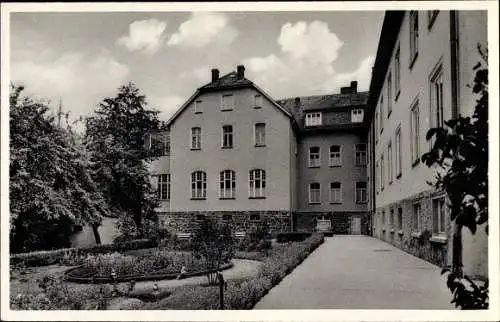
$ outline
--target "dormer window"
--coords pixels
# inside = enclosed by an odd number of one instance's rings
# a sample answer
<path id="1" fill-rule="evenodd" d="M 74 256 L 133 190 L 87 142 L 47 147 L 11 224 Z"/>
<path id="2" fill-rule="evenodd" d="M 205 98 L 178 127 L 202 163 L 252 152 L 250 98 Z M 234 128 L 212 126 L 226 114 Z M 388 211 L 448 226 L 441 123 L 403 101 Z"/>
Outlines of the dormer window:
<path id="1" fill-rule="evenodd" d="M 353 109 L 351 113 L 351 122 L 354 123 L 363 122 L 363 117 L 364 113 L 363 109 Z"/>
<path id="2" fill-rule="evenodd" d="M 224 111 L 228 110 L 232 110 L 234 106 L 234 98 L 233 94 L 223 94 L 221 98 L 221 110 Z"/>
<path id="3" fill-rule="evenodd" d="M 322 124 L 322 113 L 320 112 L 317 112 L 313 113 L 307 113 L 306 116 L 306 126 L 317 126 Z"/>

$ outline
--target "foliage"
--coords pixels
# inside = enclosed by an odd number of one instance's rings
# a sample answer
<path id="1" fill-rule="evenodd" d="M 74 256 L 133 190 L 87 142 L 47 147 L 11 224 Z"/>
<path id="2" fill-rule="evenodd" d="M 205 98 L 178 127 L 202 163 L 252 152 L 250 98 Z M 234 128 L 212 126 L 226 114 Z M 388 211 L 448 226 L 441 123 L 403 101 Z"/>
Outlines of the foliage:
<path id="1" fill-rule="evenodd" d="M 69 248 L 43 251 L 39 251 L 27 253 L 14 254 L 10 256 L 10 265 L 41 266 L 45 266 L 54 264 L 69 265 L 78 265 L 82 263 L 82 259 L 88 254 L 107 253 L 116 251 L 120 252 L 146 248 L 155 247 L 156 245 L 153 241 L 145 239 L 139 239 L 116 245 L 111 244 L 107 245 L 99 245 L 83 248 Z"/>
<path id="2" fill-rule="evenodd" d="M 288 242 L 292 241 L 302 241 L 306 239 L 311 236 L 311 232 L 281 232 L 277 234 L 277 242 L 280 243 Z"/>
<path id="3" fill-rule="evenodd" d="M 219 224 L 213 220 L 205 217 L 204 219 L 200 221 L 191 241 L 191 249 L 195 258 L 202 259 L 205 264 L 205 270 L 210 271 L 207 273 L 208 283 L 212 285 L 216 283 L 216 272 L 212 272 L 220 269 L 221 265 L 230 260 L 234 253 L 234 243 L 231 230 L 229 226 Z"/>
<path id="4" fill-rule="evenodd" d="M 239 242 L 238 247 L 239 250 L 244 250 L 248 252 L 257 251 L 268 251 L 272 246 L 272 244 L 269 238 L 270 238 L 267 222 L 263 222 L 262 224 L 252 227 L 243 239 Z"/>
<path id="5" fill-rule="evenodd" d="M 111 286 L 93 286 L 84 292 L 78 288 L 73 288 L 67 285 L 61 278 L 46 276 L 40 281 L 39 286 L 42 292 L 31 294 L 11 294 L 11 309 L 16 310 L 81 310 L 85 309 L 92 310 L 101 310 L 106 309 L 107 304 L 112 297 Z"/>
<path id="6" fill-rule="evenodd" d="M 145 236 L 144 225 L 147 221 L 156 221 L 154 210 L 157 205 L 157 196 L 150 182 L 146 162 L 151 159 L 146 145 L 145 138 L 149 133 L 159 130 L 161 125 L 158 119 L 158 111 L 147 109 L 147 103 L 145 97 L 134 84 L 130 83 L 119 88 L 116 96 L 105 98 L 99 105 L 94 115 L 86 120 L 85 142 L 91 153 L 91 159 L 100 166 L 95 169 L 95 177 L 115 213 L 131 215 L 136 227 L 136 232 L 139 237 Z"/>
<path id="7" fill-rule="evenodd" d="M 475 76 L 472 91 L 478 98 L 471 117 L 458 116 L 458 118 L 449 120 L 445 122 L 446 127 L 430 129 L 427 134 L 427 140 L 434 138 L 435 141 L 430 152 L 423 155 L 422 159 L 427 166 L 439 165 L 445 172 L 444 176 L 438 173 L 434 185 L 437 189 L 446 191 L 450 203 L 451 217 L 456 226 L 455 234 L 460 236 L 462 227 L 467 227 L 474 235 L 478 225 L 486 224 L 486 232 L 488 232 L 488 80 L 487 54 L 478 44 L 478 49 L 483 61 L 474 66 Z M 478 287 L 467 275 L 462 278 L 461 261 L 455 257 L 461 256 L 461 244 L 454 242 L 454 255 L 453 272 L 448 275 L 448 286 L 453 294 L 453 302 L 463 309 L 480 309 L 488 307 L 488 284 L 484 287 Z"/>
<path id="8" fill-rule="evenodd" d="M 86 149 L 80 144 L 70 129 L 65 129 L 57 125 L 53 117 L 49 115 L 49 106 L 22 95 L 24 87 L 11 85 L 10 100 L 10 219 L 11 226 L 10 235 L 10 252 L 20 252 L 65 247 L 69 246 L 69 239 L 74 224 L 99 225 L 102 217 L 109 213 L 108 206 L 93 178 L 93 164 Z"/>
<path id="9" fill-rule="evenodd" d="M 236 280 L 231 280 L 227 282 L 227 288 L 224 292 L 224 297 L 225 309 L 251 309 L 273 286 L 277 284 L 309 255 L 313 251 L 325 240 L 322 234 L 314 234 L 303 242 L 294 242 L 289 244 L 279 245 L 271 250 L 267 257 L 259 252 L 260 256 L 264 261 L 258 275 L 252 278 Z M 140 309 L 166 309 L 201 310 L 219 309 L 219 291 L 218 287 L 197 286 L 191 285 L 177 288 L 169 297 L 153 303 L 147 303 Z"/>

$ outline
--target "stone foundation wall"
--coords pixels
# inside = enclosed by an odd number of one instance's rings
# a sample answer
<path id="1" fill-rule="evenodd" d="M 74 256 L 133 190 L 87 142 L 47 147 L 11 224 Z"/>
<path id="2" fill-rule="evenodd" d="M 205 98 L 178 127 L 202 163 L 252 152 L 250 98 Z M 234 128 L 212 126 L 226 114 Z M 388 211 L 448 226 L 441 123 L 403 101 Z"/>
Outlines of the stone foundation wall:
<path id="1" fill-rule="evenodd" d="M 367 213 L 363 212 L 296 212 L 293 214 L 294 222 L 294 230 L 302 232 L 311 232 L 316 230 L 316 224 L 317 218 L 325 216 L 331 220 L 333 232 L 335 234 L 352 234 L 352 222 L 353 218 L 360 218 L 361 224 L 361 234 L 367 235 L 369 231 L 369 223 Z"/>
<path id="2" fill-rule="evenodd" d="M 160 225 L 172 233 L 187 233 L 192 232 L 196 229 L 198 221 L 204 216 L 217 220 L 219 222 L 229 224 L 233 232 L 247 231 L 264 224 L 268 225 L 269 230 L 272 234 L 279 232 L 291 231 L 291 222 L 290 213 L 286 211 L 226 211 L 214 212 L 208 211 L 206 212 L 179 212 L 159 213 L 159 219 Z"/>
<path id="3" fill-rule="evenodd" d="M 433 216 L 432 199 L 441 195 L 432 190 L 429 190 L 391 204 L 377 208 L 374 218 L 373 236 L 378 238 L 403 250 L 413 255 L 442 267 L 451 264 L 451 224 L 449 218 L 447 218 L 446 233 L 439 235 L 433 233 Z M 420 229 L 415 229 L 413 214 L 413 204 L 420 201 L 421 209 L 421 214 L 420 218 L 421 222 Z M 398 221 L 398 210 L 400 207 L 402 211 L 402 225 Z M 391 225 L 391 208 L 394 212 L 394 221 Z M 382 218 L 385 211 L 385 222 Z"/>

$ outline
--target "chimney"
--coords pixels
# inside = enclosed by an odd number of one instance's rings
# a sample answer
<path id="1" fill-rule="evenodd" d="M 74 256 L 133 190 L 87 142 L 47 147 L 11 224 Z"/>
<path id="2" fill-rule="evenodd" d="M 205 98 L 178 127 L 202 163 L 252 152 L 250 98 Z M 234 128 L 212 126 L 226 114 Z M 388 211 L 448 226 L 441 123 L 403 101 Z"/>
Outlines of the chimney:
<path id="1" fill-rule="evenodd" d="M 212 78 L 211 78 L 213 83 L 214 82 L 218 81 L 219 77 L 219 70 L 217 69 L 212 69 L 211 72 Z"/>
<path id="2" fill-rule="evenodd" d="M 357 88 L 358 82 L 356 81 L 351 81 L 351 93 L 357 93 Z"/>
<path id="3" fill-rule="evenodd" d="M 244 74 L 245 68 L 243 65 L 238 65 L 237 68 L 237 79 L 242 79 L 244 78 Z"/>
<path id="4" fill-rule="evenodd" d="M 295 103 L 293 109 L 293 114 L 297 117 L 299 117 L 301 110 L 301 101 L 300 97 L 296 97 L 294 101 L 295 101 Z"/>

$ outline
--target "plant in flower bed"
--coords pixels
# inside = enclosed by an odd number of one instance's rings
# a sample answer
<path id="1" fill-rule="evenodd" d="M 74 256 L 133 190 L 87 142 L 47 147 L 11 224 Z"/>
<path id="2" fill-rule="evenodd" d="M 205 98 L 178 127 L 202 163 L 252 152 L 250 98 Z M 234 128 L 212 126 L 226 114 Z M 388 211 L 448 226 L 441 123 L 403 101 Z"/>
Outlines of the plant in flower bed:
<path id="1" fill-rule="evenodd" d="M 227 288 L 224 292 L 224 301 L 225 305 L 224 309 L 251 309 L 271 288 L 277 284 L 309 255 L 314 250 L 323 243 L 324 239 L 323 234 L 315 234 L 301 242 L 294 242 L 273 247 L 267 254 L 259 253 L 262 257 L 263 261 L 259 274 L 255 277 L 246 279 L 228 281 Z M 203 310 L 214 309 L 219 309 L 219 291 L 218 287 L 197 286 L 192 285 L 176 288 L 170 296 L 153 303 L 147 303 L 140 309 L 199 309 Z M 240 258 L 244 257 L 242 253 L 238 253 Z M 251 253 L 254 258 L 256 253 Z"/>
<path id="2" fill-rule="evenodd" d="M 195 258 L 189 253 L 175 253 L 162 249 L 156 249 L 151 252 L 145 252 L 137 255 L 133 255 L 117 253 L 92 255 L 87 256 L 81 267 L 70 272 L 72 277 L 105 278 L 109 278 L 114 270 L 118 278 L 129 276 L 140 276 L 156 274 L 171 274 L 178 273 L 182 266 L 186 266 L 191 271 L 197 271 L 203 268 L 203 264 L 200 260 Z"/>

